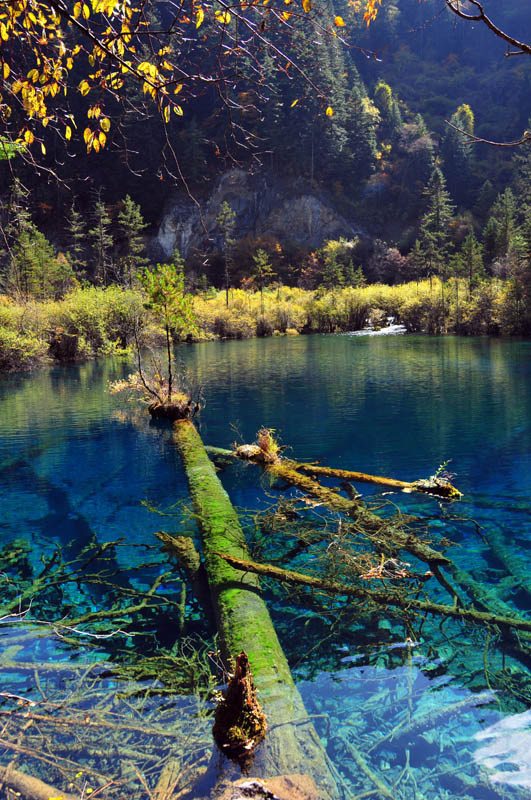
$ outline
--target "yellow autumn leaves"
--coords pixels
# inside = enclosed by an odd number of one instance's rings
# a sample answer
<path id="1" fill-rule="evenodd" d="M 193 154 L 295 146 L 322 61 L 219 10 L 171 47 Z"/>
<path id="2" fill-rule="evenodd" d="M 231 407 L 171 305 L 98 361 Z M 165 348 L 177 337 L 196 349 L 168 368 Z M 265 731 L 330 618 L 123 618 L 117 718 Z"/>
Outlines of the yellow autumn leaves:
<path id="1" fill-rule="evenodd" d="M 137 29 L 135 4 L 126 0 L 72 0 L 68 4 L 69 12 L 61 18 L 50 2 L 43 0 L 0 0 L 0 76 L 7 90 L 3 94 L 0 86 L 0 109 L 5 119 L 12 112 L 8 95 L 18 95 L 27 118 L 19 133 L 19 139 L 26 147 L 36 143 L 44 148 L 35 126 L 37 121 L 44 127 L 60 124 L 64 138 L 68 142 L 75 137 L 75 125 L 67 112 L 58 112 L 53 100 L 75 90 L 90 102 L 95 91 L 110 90 L 116 96 L 122 89 L 126 90 L 125 73 L 139 80 L 143 93 L 155 101 L 165 122 L 169 123 L 173 114 L 183 116 L 183 107 L 172 99 L 171 92 L 177 93 L 183 86 L 179 84 L 175 90 L 175 74 L 179 67 L 179 47 L 169 41 L 161 43 L 166 45 L 143 61 L 135 48 L 134 33 Z M 262 26 L 271 12 L 271 19 L 297 25 L 297 10 L 307 14 L 318 9 L 316 0 L 197 0 L 192 0 L 190 11 L 181 6 L 182 12 L 178 22 L 189 29 L 191 35 L 209 20 L 211 28 L 232 26 L 233 44 L 236 52 L 239 29 L 234 25 L 245 15 L 246 9 L 254 8 L 263 15 Z M 80 132 L 85 130 L 87 150 L 100 151 L 104 146 L 112 124 L 107 117 L 100 119 L 100 110 L 88 114 L 89 120 L 100 120 L 95 129 L 80 127 Z M 68 36 L 69 21 L 79 30 L 86 29 L 98 37 L 91 47 L 72 44 L 72 37 Z M 13 59 L 8 61 L 9 45 L 14 42 L 25 48 L 27 40 L 33 43 L 26 53 L 27 65 L 23 71 Z M 327 30 L 334 36 L 347 26 L 342 16 L 331 13 Z M 375 16 L 381 0 L 362 0 L 366 18 Z M 322 109 L 328 118 L 334 116 L 333 106 L 328 105 Z M 88 57 L 89 69 L 83 74 L 81 56 Z M 73 74 L 78 74 L 77 82 L 72 83 Z M 196 36 L 205 39 L 202 29 Z M 185 27 L 175 36 L 184 35 Z M 298 98 L 290 106 L 297 106 Z"/>

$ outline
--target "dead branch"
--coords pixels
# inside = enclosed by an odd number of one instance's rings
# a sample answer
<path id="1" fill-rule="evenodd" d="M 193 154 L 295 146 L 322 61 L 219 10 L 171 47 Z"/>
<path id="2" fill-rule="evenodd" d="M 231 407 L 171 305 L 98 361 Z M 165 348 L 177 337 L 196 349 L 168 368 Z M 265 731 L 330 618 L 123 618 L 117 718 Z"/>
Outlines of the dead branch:
<path id="1" fill-rule="evenodd" d="M 390 591 L 389 592 L 365 589 L 357 586 L 327 581 L 319 578 L 269 565 L 241 559 L 217 553 L 222 558 L 236 568 L 292 584 L 298 584 L 321 590 L 327 593 L 354 597 L 365 602 L 371 602 L 377 605 L 393 606 L 406 610 L 451 617 L 488 626 L 495 626 L 501 628 L 510 628 L 525 631 L 531 631 L 531 620 L 525 620 L 518 617 L 507 617 L 480 611 L 470 608 L 460 608 L 416 599 Z"/>

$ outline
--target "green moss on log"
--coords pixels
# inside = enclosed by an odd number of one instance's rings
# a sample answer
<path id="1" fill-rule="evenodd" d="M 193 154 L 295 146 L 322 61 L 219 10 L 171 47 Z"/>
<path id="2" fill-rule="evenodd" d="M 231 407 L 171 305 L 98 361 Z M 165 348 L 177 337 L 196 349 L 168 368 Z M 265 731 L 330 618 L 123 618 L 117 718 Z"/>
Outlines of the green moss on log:
<path id="1" fill-rule="evenodd" d="M 289 667 L 261 594 L 257 576 L 232 566 L 217 554 L 222 553 L 238 558 L 248 558 L 244 534 L 235 511 L 218 478 L 197 431 L 191 422 L 182 419 L 173 424 L 174 440 L 185 467 L 197 521 L 202 534 L 203 550 L 222 655 L 229 665 L 242 650 L 247 654 L 260 702 L 267 718 L 270 731 L 256 758 L 253 771 L 264 776 L 301 772 L 301 763 L 318 783 L 323 800 L 337 797 L 337 789 L 327 766 L 325 755 L 314 728 L 309 720 L 300 695 L 294 684 Z"/>

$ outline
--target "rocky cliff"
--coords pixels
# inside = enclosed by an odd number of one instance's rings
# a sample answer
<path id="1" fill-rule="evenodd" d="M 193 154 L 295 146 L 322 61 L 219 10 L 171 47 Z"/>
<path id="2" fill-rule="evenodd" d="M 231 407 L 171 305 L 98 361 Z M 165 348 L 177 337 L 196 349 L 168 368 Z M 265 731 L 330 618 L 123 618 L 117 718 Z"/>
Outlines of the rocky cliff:
<path id="1" fill-rule="evenodd" d="M 226 201 L 236 214 L 235 238 L 239 239 L 249 235 L 257 238 L 266 235 L 274 237 L 281 242 L 292 242 L 310 247 L 319 247 L 324 241 L 342 236 L 350 239 L 357 235 L 367 235 L 358 225 L 345 219 L 335 211 L 330 201 L 311 189 L 308 183 L 302 180 L 286 181 L 269 173 L 251 174 L 240 169 L 233 169 L 219 178 L 211 194 L 198 206 L 188 197 L 179 194 L 168 200 L 160 226 L 153 242 L 153 248 L 157 256 L 167 259 L 177 247 L 184 258 L 195 252 L 206 252 L 220 249 L 223 242 L 223 234 L 216 221 L 222 204 Z"/>

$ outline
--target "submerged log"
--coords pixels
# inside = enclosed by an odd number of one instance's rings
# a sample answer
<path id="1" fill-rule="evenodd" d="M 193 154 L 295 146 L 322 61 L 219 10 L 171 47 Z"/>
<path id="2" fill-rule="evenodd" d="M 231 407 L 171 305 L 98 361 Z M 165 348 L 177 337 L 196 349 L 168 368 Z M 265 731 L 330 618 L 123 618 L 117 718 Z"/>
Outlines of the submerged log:
<path id="1" fill-rule="evenodd" d="M 164 531 L 159 531 L 154 534 L 164 545 L 163 549 L 176 560 L 186 576 L 194 594 L 208 620 L 213 622 L 213 614 L 206 571 L 201 562 L 200 557 L 191 538 L 187 536 L 173 536 Z"/>
<path id="2" fill-rule="evenodd" d="M 61 798 L 61 800 L 76 800 L 80 794 L 73 795 L 69 793 L 59 791 L 56 787 L 51 786 L 38 779 L 18 770 L 8 767 L 0 767 L 0 786 L 8 787 L 11 790 L 13 798 L 21 795 L 28 800 L 51 800 L 54 798 Z"/>
<path id="3" fill-rule="evenodd" d="M 235 557 L 227 554 L 218 553 L 218 555 L 230 564 L 248 572 L 269 577 L 292 584 L 300 584 L 332 594 L 354 597 L 362 601 L 369 601 L 378 605 L 399 607 L 403 609 L 450 617 L 489 626 L 494 626 L 522 631 L 531 631 L 531 620 L 526 620 L 519 617 L 503 616 L 470 608 L 462 608 L 421 600 L 393 591 L 365 589 L 359 586 L 330 581 L 267 564 L 260 563 Z"/>
<path id="4" fill-rule="evenodd" d="M 197 431 L 190 421 L 180 420 L 173 424 L 174 440 L 183 462 L 198 523 L 202 536 L 204 557 L 217 624 L 220 648 L 226 664 L 231 665 L 238 654 L 246 651 L 262 708 L 266 716 L 269 729 L 265 741 L 257 748 L 253 769 L 254 776 L 267 778 L 279 775 L 300 773 L 302 764 L 318 786 L 322 800 L 338 797 L 337 788 L 328 766 L 323 748 L 305 709 L 301 696 L 296 688 L 285 656 L 279 642 L 261 593 L 257 576 L 227 563 L 218 553 L 247 558 L 245 538 L 236 513 L 216 474 Z"/>

